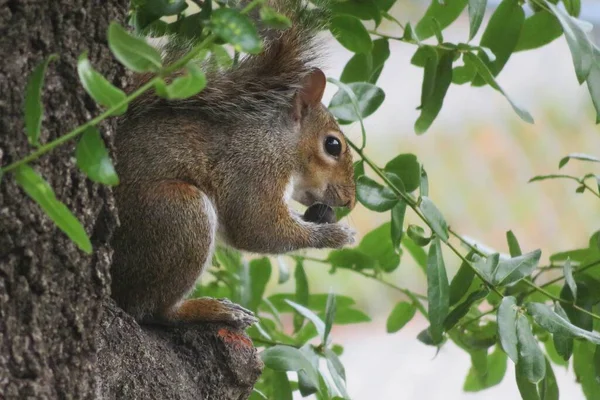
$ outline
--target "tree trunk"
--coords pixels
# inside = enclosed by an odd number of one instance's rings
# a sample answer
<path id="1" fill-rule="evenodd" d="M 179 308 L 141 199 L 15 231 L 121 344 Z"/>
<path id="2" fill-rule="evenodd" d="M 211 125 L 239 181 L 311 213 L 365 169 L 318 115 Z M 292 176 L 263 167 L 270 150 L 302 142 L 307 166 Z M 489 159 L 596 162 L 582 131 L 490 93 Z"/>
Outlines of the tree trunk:
<path id="1" fill-rule="evenodd" d="M 109 300 L 111 250 L 108 242 L 118 220 L 111 189 L 88 181 L 78 170 L 73 158 L 74 143 L 68 143 L 48 153 L 32 165 L 50 184 L 58 196 L 79 219 L 91 236 L 95 254 L 86 257 L 19 188 L 9 172 L 0 183 L 0 398 L 83 398 L 242 399 L 247 397 L 260 372 L 261 363 L 246 336 L 222 326 L 208 326 L 172 329 L 160 328 L 141 328 Z M 33 148 L 27 143 L 23 121 L 23 104 L 26 81 L 33 68 L 51 54 L 59 54 L 59 59 L 51 63 L 47 72 L 43 91 L 44 115 L 41 143 L 53 140 L 99 113 L 100 109 L 85 93 L 78 81 L 76 68 L 78 55 L 87 50 L 93 66 L 121 88 L 127 84 L 124 68 L 115 62 L 106 44 L 106 32 L 110 20 L 124 21 L 128 4 L 127 0 L 0 0 L 0 165 L 6 165 L 28 154 Z M 100 128 L 108 147 L 112 149 L 115 121 L 106 121 Z"/>

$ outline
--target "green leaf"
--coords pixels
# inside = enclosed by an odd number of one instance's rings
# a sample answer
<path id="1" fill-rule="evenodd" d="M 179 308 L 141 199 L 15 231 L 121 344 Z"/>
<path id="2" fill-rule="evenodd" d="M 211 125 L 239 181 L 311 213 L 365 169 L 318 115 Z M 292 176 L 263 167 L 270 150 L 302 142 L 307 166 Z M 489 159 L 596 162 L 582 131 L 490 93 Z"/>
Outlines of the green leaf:
<path id="1" fill-rule="evenodd" d="M 459 269 L 456 274 L 453 278 L 450 285 L 450 305 L 452 306 L 459 302 L 469 289 L 473 280 L 475 276 L 474 272 L 467 262 L 463 261 Z M 465 257 L 468 261 L 472 259 L 473 252 L 471 252 Z"/>
<path id="2" fill-rule="evenodd" d="M 336 312 L 336 297 L 334 293 L 330 291 L 327 301 L 325 321 L 325 327 L 323 339 L 323 343 L 326 347 L 329 335 L 335 318 Z"/>
<path id="3" fill-rule="evenodd" d="M 278 263 L 277 262 L 278 268 L 278 284 L 282 284 L 288 281 L 290 276 L 289 268 L 285 261 L 280 255 L 277 259 Z"/>
<path id="4" fill-rule="evenodd" d="M 331 347 L 331 351 L 333 351 L 337 356 L 341 356 L 342 355 L 344 351 L 344 347 L 341 345 L 337 344 L 333 344 Z"/>
<path id="5" fill-rule="evenodd" d="M 549 332 L 560 336 L 564 336 L 585 339 L 597 345 L 600 345 L 600 334 L 582 329 L 576 326 L 556 313 L 547 305 L 539 303 L 527 303 L 527 312 L 532 316 L 536 323 Z"/>
<path id="6" fill-rule="evenodd" d="M 540 400 L 536 385 L 530 382 L 524 372 L 518 368 L 515 369 L 516 377 L 516 382 L 521 396 L 523 400 Z"/>
<path id="7" fill-rule="evenodd" d="M 438 21 L 434 18 L 431 19 L 432 25 L 432 29 L 434 30 L 434 34 L 438 43 L 439 44 L 443 44 L 444 40 L 442 30 L 442 28 Z"/>
<path id="8" fill-rule="evenodd" d="M 335 347 L 339 348 L 342 346 L 337 345 L 333 345 L 331 350 L 327 348 L 324 349 L 325 356 L 331 363 L 334 368 L 336 373 L 345 381 L 346 377 L 345 369 L 342 363 L 338 357 L 342 353 L 337 353 Z"/>
<path id="9" fill-rule="evenodd" d="M 467 59 L 463 57 L 464 65 L 456 67 L 453 70 L 452 79 L 452 83 L 460 85 L 470 82 L 475 78 L 477 72 L 474 66 Z"/>
<path id="10" fill-rule="evenodd" d="M 346 249 L 334 250 L 329 252 L 327 260 L 333 268 L 344 268 L 356 270 L 377 269 L 378 265 L 376 260 L 356 249 L 352 249 L 344 248 Z"/>
<path id="11" fill-rule="evenodd" d="M 574 343 L 573 339 L 571 335 L 567 335 L 559 333 L 553 333 L 553 341 L 556 351 L 565 361 L 569 360 L 573 352 L 573 347 Z M 568 317 L 566 313 L 559 303 L 557 302 L 554 307 L 554 310 L 557 315 L 565 320 L 570 322 Z"/>
<path id="12" fill-rule="evenodd" d="M 565 8 L 570 15 L 574 17 L 578 17 L 580 15 L 581 9 L 581 1 L 579 0 L 563 0 L 563 5 L 564 3 Z"/>
<path id="13" fill-rule="evenodd" d="M 538 385 L 538 392 L 539 390 L 541 400 L 559 400 L 559 391 L 556 379 L 551 365 L 548 359 L 546 357 L 546 374 L 543 380 Z"/>
<path id="14" fill-rule="evenodd" d="M 525 19 L 518 41 L 514 49 L 515 52 L 538 48 L 550 43 L 562 35 L 563 31 L 562 26 L 555 16 L 546 10 L 542 10 Z"/>
<path id="15" fill-rule="evenodd" d="M 596 111 L 596 124 L 600 123 L 600 51 L 596 48 L 593 49 L 594 59 L 591 69 L 586 81 L 588 88 L 588 90 L 591 96 L 594 107 Z M 600 178 L 597 178 L 599 190 L 600 192 Z"/>
<path id="16" fill-rule="evenodd" d="M 393 333 L 397 332 L 405 326 L 414 316 L 416 312 L 416 308 L 413 303 L 405 302 L 399 302 L 394 308 L 388 317 L 386 327 L 388 333 Z"/>
<path id="17" fill-rule="evenodd" d="M 594 353 L 594 369 L 595 373 L 596 381 L 600 382 L 600 346 L 596 345 L 596 347 Z"/>
<path id="18" fill-rule="evenodd" d="M 532 178 L 528 181 L 529 183 L 539 181 L 554 179 L 569 179 L 577 181 L 579 181 L 579 178 L 573 176 L 562 174 L 552 174 L 548 175 L 542 175 L 536 176 Z"/>
<path id="19" fill-rule="evenodd" d="M 576 19 L 570 16 L 564 11 L 548 1 L 546 5 L 557 18 L 562 26 L 572 56 L 577 78 L 580 84 L 586 80 L 592 67 L 593 61 L 593 50 L 592 45 L 583 29 Z"/>
<path id="20" fill-rule="evenodd" d="M 389 43 L 387 39 L 383 38 L 373 41 L 373 50 L 369 53 L 365 53 L 355 54 L 347 63 L 339 80 L 345 83 L 362 82 L 368 82 L 372 84 L 376 83 L 383 68 L 385 63 L 390 56 Z"/>
<path id="21" fill-rule="evenodd" d="M 383 38 L 373 41 L 372 60 L 372 67 L 368 82 L 372 84 L 376 84 L 385 64 L 390 55 L 389 43 L 387 39 Z"/>
<path id="22" fill-rule="evenodd" d="M 391 240 L 390 235 L 391 225 L 388 221 L 365 235 L 356 249 L 377 262 L 379 269 L 380 269 L 386 272 L 391 272 L 396 269 L 400 262 L 400 258 Z"/>
<path id="23" fill-rule="evenodd" d="M 493 13 L 481 39 L 480 46 L 489 48 L 495 56 L 495 60 L 491 60 L 486 53 L 482 52 L 479 55 L 490 71 L 493 76 L 498 75 L 503 68 L 515 48 L 519 38 L 525 17 L 524 11 L 518 0 L 503 0 Z M 477 77 L 472 83 L 476 86 L 482 86 L 487 80 Z"/>
<path id="24" fill-rule="evenodd" d="M 451 332 L 449 334 L 457 344 L 467 351 L 471 352 L 472 351 L 482 349 L 486 350 L 495 345 L 498 339 L 497 337 L 498 328 L 496 323 L 492 321 L 488 321 L 481 325 L 473 323 L 468 325 L 468 329 Z"/>
<path id="25" fill-rule="evenodd" d="M 406 192 L 412 192 L 419 188 L 421 177 L 421 166 L 418 161 L 416 156 L 413 154 L 400 154 L 386 164 L 384 170 L 387 172 L 393 173 L 401 179 L 404 185 Z"/>
<path id="26" fill-rule="evenodd" d="M 272 267 L 269 258 L 264 257 L 262 258 L 252 260 L 249 264 L 249 277 L 250 281 L 248 289 L 250 290 L 246 294 L 244 304 L 251 310 L 256 312 L 261 301 L 272 271 Z"/>
<path id="27" fill-rule="evenodd" d="M 471 367 L 469 373 L 473 372 L 477 380 L 480 382 L 484 381 L 486 376 L 488 372 L 488 361 L 487 357 L 488 353 L 488 349 L 480 349 L 476 350 L 472 350 L 469 354 L 471 359 Z"/>
<path id="28" fill-rule="evenodd" d="M 320 385 L 314 385 L 314 379 L 309 376 L 306 371 L 298 371 L 298 387 L 300 392 L 303 397 L 316 393 L 320 390 L 323 390 L 324 387 L 321 374 L 319 372 L 319 355 L 316 354 L 314 347 L 306 343 L 300 350 L 311 363 L 315 371 L 317 372 L 316 377 Z M 327 391 L 326 387 L 324 391 Z"/>
<path id="29" fill-rule="evenodd" d="M 537 341 L 532 333 L 530 324 L 526 316 L 518 313 L 516 328 L 518 341 L 517 345 L 519 353 L 517 368 L 520 374 L 525 376 L 530 383 L 537 383 L 543 379 L 546 373 L 545 366 L 546 361 L 544 356 L 538 345 Z"/>
<path id="30" fill-rule="evenodd" d="M 266 25 L 276 29 L 284 30 L 290 28 L 292 24 L 288 17 L 282 14 L 276 12 L 276 10 L 269 6 L 263 5 L 260 10 L 260 18 Z"/>
<path id="31" fill-rule="evenodd" d="M 261 52 L 263 47 L 262 43 L 255 26 L 247 16 L 232 8 L 220 8 L 212 12 L 211 19 L 211 24 L 213 32 L 226 42 L 231 44 L 236 51 L 244 52 L 252 54 L 257 54 Z"/>
<path id="32" fill-rule="evenodd" d="M 327 357 L 327 364 L 329 372 L 337 390 L 343 398 L 339 397 L 335 397 L 332 399 L 337 399 L 341 400 L 350 398 L 347 392 L 346 387 L 345 379 L 340 373 L 338 366 L 342 368 L 341 372 L 344 372 L 342 365 L 336 355 L 329 350 L 325 350 L 337 358 L 339 364 L 334 363 L 331 358 Z"/>
<path id="33" fill-rule="evenodd" d="M 346 91 L 341 88 L 333 97 L 329 105 L 329 110 L 335 117 L 339 119 L 341 124 L 346 124 L 357 121 L 362 118 L 363 119 L 374 113 L 381 105 L 385 98 L 385 94 L 382 89 L 372 84 L 364 82 L 358 82 L 354 83 L 350 83 L 346 86 L 351 89 L 356 98 L 359 116 L 351 98 Z"/>
<path id="34" fill-rule="evenodd" d="M 419 193 L 421 197 L 430 195 L 429 194 L 429 185 L 427 173 L 425 169 L 421 166 L 420 180 L 419 189 Z"/>
<path id="35" fill-rule="evenodd" d="M 539 249 L 534 251 L 508 260 L 501 260 L 498 264 L 493 273 L 493 284 L 505 286 L 514 283 L 530 275 L 540 262 L 541 252 Z"/>
<path id="36" fill-rule="evenodd" d="M 225 49 L 222 45 L 213 44 L 210 49 L 210 60 L 215 62 L 217 66 L 218 66 L 224 69 L 230 69 L 233 65 L 233 60 L 230 54 Z"/>
<path id="37" fill-rule="evenodd" d="M 507 354 L 516 365 L 518 362 L 518 349 L 517 345 L 518 343 L 516 323 L 517 325 L 517 305 L 515 297 L 511 296 L 505 296 L 503 299 L 497 313 L 498 329 L 498 333 L 502 347 Z"/>
<path id="38" fill-rule="evenodd" d="M 314 387 L 318 387 L 318 373 L 312 364 L 303 352 L 291 346 L 277 345 L 264 350 L 260 355 L 262 360 L 267 367 L 277 371 L 304 371 L 310 383 L 314 385 Z"/>
<path id="39" fill-rule="evenodd" d="M 337 310 L 334 320 L 334 324 L 339 325 L 355 324 L 356 323 L 370 322 L 371 318 L 361 310 L 353 308 L 342 308 Z M 322 316 L 325 316 L 324 312 Z"/>
<path id="40" fill-rule="evenodd" d="M 600 158 L 595 156 L 590 155 L 581 153 L 572 153 L 562 158 L 559 163 L 559 169 L 566 165 L 571 159 L 600 163 Z"/>
<path id="41" fill-rule="evenodd" d="M 119 184 L 119 179 L 116 172 L 104 143 L 98 130 L 94 127 L 90 126 L 84 132 L 76 147 L 75 154 L 77 165 L 90 179 L 96 182 L 107 185 L 112 186 Z"/>
<path id="42" fill-rule="evenodd" d="M 399 201 L 398 197 L 388 188 L 381 185 L 370 178 L 363 175 L 356 181 L 356 196 L 359 202 L 371 211 L 384 212 L 393 208 Z"/>
<path id="43" fill-rule="evenodd" d="M 303 306 L 308 306 L 310 301 L 309 293 L 309 289 L 308 282 L 305 270 L 302 261 L 298 260 L 296 264 L 294 275 L 295 281 L 295 302 Z M 297 332 L 301 327 L 304 319 L 296 315 L 293 322 L 294 326 L 294 332 Z M 283 311 L 282 309 L 279 310 Z"/>
<path id="44" fill-rule="evenodd" d="M 295 281 L 295 299 L 296 303 L 306 306 L 309 304 L 309 294 L 309 290 L 307 277 L 304 268 L 302 261 L 298 260 L 296 264 L 294 275 Z M 310 299 L 313 299 L 315 295 L 312 295 Z"/>
<path id="45" fill-rule="evenodd" d="M 440 212 L 435 205 L 427 196 L 423 196 L 419 207 L 421 211 L 429 223 L 432 229 L 437 236 L 443 241 L 447 241 L 449 237 L 447 224 L 445 220 Z"/>
<path id="46" fill-rule="evenodd" d="M 572 304 L 574 301 L 573 297 L 568 285 L 563 285 L 563 286 L 559 294 L 561 299 L 565 300 L 567 302 L 562 305 L 565 311 L 568 316 L 568 320 L 574 325 L 582 329 L 589 331 L 593 331 L 593 320 L 591 316 L 579 310 L 574 308 Z M 592 296 L 586 284 L 582 280 L 578 284 L 578 298 L 577 305 L 587 311 L 591 312 L 592 310 L 593 304 L 597 302 Z M 597 286 L 596 282 L 593 286 Z"/>
<path id="47" fill-rule="evenodd" d="M 212 7 L 206 2 L 203 6 L 201 12 L 188 15 L 183 18 L 180 18 L 176 21 L 167 25 L 167 34 L 176 34 L 178 38 L 191 40 L 197 42 L 201 39 L 202 33 L 205 29 L 212 13 Z"/>
<path id="48" fill-rule="evenodd" d="M 506 372 L 507 366 L 507 355 L 498 347 L 489 355 L 486 354 L 487 358 L 487 371 L 483 376 L 479 374 L 474 364 L 472 365 L 466 378 L 463 388 L 464 392 L 476 392 L 495 386 L 501 382 Z"/>
<path id="49" fill-rule="evenodd" d="M 298 304 L 300 304 L 318 313 L 325 313 L 326 305 L 328 294 L 315 294 L 307 295 L 306 305 L 297 299 L 297 293 L 278 293 L 268 297 L 268 299 L 276 309 L 283 313 L 288 312 L 293 312 L 294 310 L 287 304 L 286 300 L 291 300 Z M 355 305 L 355 301 L 350 297 L 341 295 L 336 295 L 336 301 L 338 310 L 348 308 Z"/>
<path id="50" fill-rule="evenodd" d="M 565 367 L 569 365 L 568 361 L 564 360 L 562 356 L 557 352 L 554 342 L 551 335 L 543 341 L 545 350 L 547 356 L 553 364 L 559 365 Z"/>
<path id="51" fill-rule="evenodd" d="M 345 381 L 346 380 L 345 369 L 343 365 L 338 357 L 333 351 L 326 348 L 324 351 L 327 362 L 328 369 L 338 389 L 341 393 L 344 398 L 350 398 L 346 392 Z"/>
<path id="52" fill-rule="evenodd" d="M 372 50 L 373 46 L 370 36 L 367 30 L 358 18 L 348 15 L 336 15 L 331 20 L 329 28 L 332 34 L 338 41 L 342 45 L 349 50 L 355 53 L 367 53 Z"/>
<path id="53" fill-rule="evenodd" d="M 171 99 L 185 99 L 194 96 L 204 89 L 206 85 L 206 78 L 204 73 L 201 69 L 199 65 L 193 62 L 189 62 L 186 66 L 187 73 L 174 79 L 171 84 L 164 87 L 164 93 L 166 98 Z"/>
<path id="54" fill-rule="evenodd" d="M 426 237 L 425 231 L 422 227 L 415 225 L 409 225 L 407 230 L 407 234 L 413 242 L 419 246 L 425 246 L 429 244 L 431 240 L 431 237 Z"/>
<path id="55" fill-rule="evenodd" d="M 401 252 L 400 247 L 402 239 L 403 233 L 403 229 L 404 219 L 406 211 L 406 203 L 403 201 L 399 201 L 391 210 L 391 233 L 390 231 L 393 246 L 396 252 Z"/>
<path id="56" fill-rule="evenodd" d="M 490 255 L 485 258 L 481 258 L 481 257 L 477 255 L 473 255 L 473 265 L 481 274 L 487 282 L 492 282 L 494 274 L 497 268 L 499 261 L 499 253 L 495 253 Z"/>
<path id="57" fill-rule="evenodd" d="M 484 15 L 487 4 L 487 0 L 469 0 L 468 7 L 470 26 L 469 41 L 473 39 L 480 27 L 483 20 Z"/>
<path id="58" fill-rule="evenodd" d="M 165 22 L 158 20 L 163 16 L 167 16 L 176 15 L 183 12 L 188 6 L 185 0 L 179 0 L 172 2 L 168 0 L 152 0 L 143 2 L 137 1 L 133 2 L 134 10 L 129 24 L 135 27 L 137 32 L 148 33 L 150 32 L 155 33 L 151 30 L 158 24 L 156 23 Z"/>
<path id="59" fill-rule="evenodd" d="M 472 306 L 479 301 L 485 298 L 490 293 L 489 289 L 486 288 L 470 293 L 466 300 L 462 303 L 456 306 L 448 315 L 444 322 L 444 327 L 446 331 L 450 331 L 469 311 Z"/>
<path id="60" fill-rule="evenodd" d="M 126 100 L 126 94 L 121 90 L 114 86 L 100 74 L 94 70 L 91 64 L 87 58 L 87 54 L 83 53 L 79 58 L 77 70 L 80 79 L 87 93 L 99 104 L 107 108 L 115 107 Z M 111 114 L 114 115 L 120 115 L 126 112 L 127 108 L 126 102 Z"/>
<path id="61" fill-rule="evenodd" d="M 373 0 L 347 0 L 342 2 L 331 2 L 330 8 L 334 14 L 349 15 L 356 17 L 362 20 L 374 20 L 378 26 L 381 21 L 381 12 Z"/>
<path id="62" fill-rule="evenodd" d="M 437 344 L 441 343 L 443 339 L 444 323 L 449 311 L 449 286 L 439 238 L 435 238 L 430 245 L 427 264 L 428 300 L 428 309 L 430 324 L 429 332 L 434 343 Z"/>
<path id="63" fill-rule="evenodd" d="M 29 143 L 35 146 L 40 146 L 39 139 L 44 109 L 41 99 L 42 90 L 44 83 L 44 78 L 47 67 L 50 62 L 57 59 L 58 55 L 51 55 L 34 69 L 28 79 L 25 91 L 25 127 Z"/>
<path id="64" fill-rule="evenodd" d="M 340 77 L 340 81 L 347 84 L 357 82 L 368 82 L 371 69 L 372 71 L 373 58 L 371 53 L 361 54 L 355 54 L 346 64 Z"/>
<path id="65" fill-rule="evenodd" d="M 595 353 L 595 345 L 588 342 L 580 341 L 576 341 L 575 344 L 573 356 L 573 364 L 574 370 L 577 380 L 581 385 L 584 394 L 587 399 L 595 399 L 600 398 L 600 384 L 596 379 L 596 372 L 592 366 L 594 365 Z"/>
<path id="66" fill-rule="evenodd" d="M 267 396 L 255 387 L 252 390 L 252 392 L 249 397 L 248 400 L 269 400 Z M 285 399 L 285 397 L 281 398 L 284 399 Z"/>
<path id="67" fill-rule="evenodd" d="M 435 23 L 433 22 L 434 18 L 442 29 L 450 25 L 455 20 L 456 20 L 467 5 L 467 0 L 444 0 L 443 3 L 433 0 L 431 3 L 425 14 L 415 27 L 415 32 L 420 40 L 424 40 L 434 35 L 435 33 Z"/>
<path id="68" fill-rule="evenodd" d="M 577 298 L 577 286 L 573 276 L 572 268 L 570 260 L 568 258 L 563 266 L 563 272 L 565 279 L 565 283 L 568 285 L 571 292 L 574 300 L 578 299 Z"/>
<path id="69" fill-rule="evenodd" d="M 373 0 L 381 11 L 387 13 L 392 7 L 395 3 L 395 0 Z M 409 22 L 407 25 L 410 26 Z"/>
<path id="70" fill-rule="evenodd" d="M 355 162 L 353 167 L 354 171 L 354 180 L 357 181 L 359 177 L 365 175 L 365 171 L 363 159 Z"/>
<path id="71" fill-rule="evenodd" d="M 427 265 L 427 255 L 423 249 L 419 246 L 411 239 L 407 236 L 404 236 L 402 243 L 404 247 L 409 253 L 424 273 L 426 273 Z"/>
<path id="72" fill-rule="evenodd" d="M 85 253 L 91 254 L 92 250 L 92 246 L 83 226 L 64 204 L 58 200 L 49 184 L 28 165 L 23 165 L 14 170 L 14 175 L 16 182 L 20 185 L 30 198 L 34 200 L 42 209 L 49 218 Z"/>
<path id="73" fill-rule="evenodd" d="M 324 338 L 325 332 L 325 324 L 318 315 L 309 309 L 301 305 L 289 300 L 285 300 L 291 307 L 304 317 L 310 320 L 316 328 L 318 333 L 321 338 Z"/>
<path id="74" fill-rule="evenodd" d="M 125 29 L 115 22 L 111 22 L 108 31 L 108 41 L 110 49 L 119 61 L 128 68 L 136 72 L 158 71 L 162 66 L 161 57 L 158 51 L 152 47 L 143 39 L 130 35 Z"/>
<path id="75" fill-rule="evenodd" d="M 428 58 L 433 54 L 437 55 L 436 47 L 429 45 L 424 45 L 417 48 L 411 59 L 411 64 L 418 67 L 425 67 Z"/>
<path id="76" fill-rule="evenodd" d="M 223 266 L 229 271 L 236 273 L 243 267 L 242 260 L 242 256 L 240 252 L 236 250 L 229 248 L 219 247 L 215 253 L 215 255 L 220 265 Z"/>
<path id="77" fill-rule="evenodd" d="M 293 400 L 293 396 L 291 387 L 286 372 L 282 371 L 274 371 L 272 375 L 272 381 L 273 396 L 278 399 L 285 400 Z"/>
<path id="78" fill-rule="evenodd" d="M 427 131 L 441 110 L 446 93 L 452 81 L 452 66 L 454 59 L 455 51 L 437 50 L 428 47 L 423 48 L 430 49 L 427 53 L 422 86 L 421 101 L 420 107 L 421 111 L 420 115 L 415 123 L 415 133 L 422 134 Z"/>
<path id="79" fill-rule="evenodd" d="M 423 330 L 417 335 L 417 339 L 421 342 L 426 345 L 434 346 L 438 345 L 434 341 L 430 333 L 430 332 L 429 328 Z"/>
<path id="80" fill-rule="evenodd" d="M 534 121 L 532 117 L 526 110 L 521 108 L 508 97 L 508 96 L 497 83 L 494 78 L 491 72 L 482 60 L 477 56 L 471 53 L 466 53 L 462 56 L 475 66 L 479 74 L 485 81 L 489 85 L 504 95 L 511 105 L 514 110 L 524 122 L 533 123 Z"/>
<path id="81" fill-rule="evenodd" d="M 506 232 L 506 236 L 509 249 L 509 254 L 510 252 L 511 257 L 517 257 L 522 255 L 522 252 L 520 246 L 516 237 L 512 231 L 512 230 Z"/>

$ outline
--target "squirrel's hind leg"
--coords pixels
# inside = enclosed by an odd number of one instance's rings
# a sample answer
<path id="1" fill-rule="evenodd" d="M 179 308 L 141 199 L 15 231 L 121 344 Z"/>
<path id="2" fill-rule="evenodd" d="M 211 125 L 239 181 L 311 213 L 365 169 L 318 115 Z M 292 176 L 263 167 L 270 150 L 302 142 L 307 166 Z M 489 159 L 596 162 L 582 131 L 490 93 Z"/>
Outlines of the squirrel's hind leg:
<path id="1" fill-rule="evenodd" d="M 205 267 L 210 264 L 214 248 L 218 219 L 212 202 L 198 187 L 179 180 L 166 180 L 155 183 L 136 195 L 126 189 L 119 194 L 120 206 L 123 211 L 122 225 L 115 236 L 112 292 L 118 304 L 137 319 L 147 323 L 174 325 L 182 323 L 221 322 L 243 329 L 257 321 L 250 311 L 225 299 L 204 298 L 184 300 L 195 284 Z"/>
<path id="2" fill-rule="evenodd" d="M 117 230 L 113 239 L 114 255 L 112 269 L 112 295 L 120 306 L 138 320 L 159 320 L 169 316 L 171 312 L 187 295 L 194 287 L 203 270 L 211 261 L 214 248 L 217 223 L 216 211 L 210 199 L 198 187 L 179 180 L 164 180 L 147 184 L 141 189 L 135 186 L 125 186 L 118 188 L 117 196 L 121 225 Z"/>

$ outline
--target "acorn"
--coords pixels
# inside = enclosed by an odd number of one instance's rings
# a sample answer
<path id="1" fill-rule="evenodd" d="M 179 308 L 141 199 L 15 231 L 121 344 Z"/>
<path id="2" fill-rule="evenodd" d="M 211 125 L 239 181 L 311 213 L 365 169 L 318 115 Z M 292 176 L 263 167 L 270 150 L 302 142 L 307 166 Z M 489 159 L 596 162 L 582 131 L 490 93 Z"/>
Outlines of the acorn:
<path id="1" fill-rule="evenodd" d="M 336 223 L 336 215 L 332 207 L 321 203 L 316 203 L 308 207 L 303 216 L 305 221 L 310 222 L 321 224 L 328 223 Z"/>

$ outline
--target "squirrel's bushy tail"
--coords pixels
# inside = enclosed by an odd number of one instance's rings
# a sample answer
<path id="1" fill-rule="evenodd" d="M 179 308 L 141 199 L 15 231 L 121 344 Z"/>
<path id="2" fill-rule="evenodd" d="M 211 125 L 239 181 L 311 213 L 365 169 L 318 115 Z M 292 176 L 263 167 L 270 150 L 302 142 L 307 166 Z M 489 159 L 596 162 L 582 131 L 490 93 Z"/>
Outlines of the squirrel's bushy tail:
<path id="1" fill-rule="evenodd" d="M 189 99 L 166 102 L 153 95 L 154 100 L 144 99 L 144 110 L 148 112 L 151 101 L 157 107 L 170 107 L 180 109 L 188 109 L 207 118 L 223 118 L 227 121 L 251 118 L 264 118 L 281 112 L 282 107 L 289 106 L 303 79 L 318 63 L 320 48 L 315 39 L 316 35 L 324 25 L 325 14 L 316 9 L 310 9 L 304 0 L 268 0 L 267 4 L 292 20 L 292 26 L 286 30 L 264 29 L 258 31 L 263 40 L 264 49 L 260 54 L 244 56 L 238 63 L 227 69 L 219 69 L 212 65 L 206 65 L 207 87 L 199 94 Z M 172 47 L 168 46 L 164 49 L 166 60 L 179 58 L 182 48 L 177 46 Z"/>

